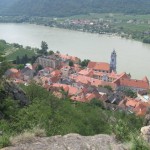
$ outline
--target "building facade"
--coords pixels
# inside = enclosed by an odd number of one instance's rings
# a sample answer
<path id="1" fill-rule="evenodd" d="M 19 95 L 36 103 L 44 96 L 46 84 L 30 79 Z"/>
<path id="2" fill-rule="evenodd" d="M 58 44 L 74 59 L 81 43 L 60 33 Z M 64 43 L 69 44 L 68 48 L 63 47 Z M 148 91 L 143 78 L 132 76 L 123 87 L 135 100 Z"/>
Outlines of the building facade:
<path id="1" fill-rule="evenodd" d="M 50 67 L 56 69 L 60 67 L 61 66 L 61 62 L 59 58 L 57 56 L 53 55 L 51 56 L 42 56 L 37 58 L 36 63 L 37 63 L 43 67 Z"/>

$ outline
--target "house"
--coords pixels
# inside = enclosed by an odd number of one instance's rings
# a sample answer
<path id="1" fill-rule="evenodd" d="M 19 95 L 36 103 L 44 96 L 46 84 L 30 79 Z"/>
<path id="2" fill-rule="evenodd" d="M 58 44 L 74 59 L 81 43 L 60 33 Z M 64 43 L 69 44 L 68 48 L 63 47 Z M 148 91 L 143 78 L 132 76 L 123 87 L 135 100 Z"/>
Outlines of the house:
<path id="1" fill-rule="evenodd" d="M 54 77 L 61 77 L 62 74 L 60 70 L 55 70 L 49 74 L 51 75 L 49 76 Z"/>
<path id="2" fill-rule="evenodd" d="M 80 63 L 80 59 L 79 58 L 74 56 L 69 56 L 67 53 L 66 55 L 62 54 L 58 54 L 58 55 L 61 59 L 63 61 L 69 61 L 67 60 L 74 62 L 72 63 L 79 64 Z"/>
<path id="3" fill-rule="evenodd" d="M 109 94 L 108 98 L 106 102 L 114 104 L 117 104 L 118 105 L 123 99 L 124 101 L 125 95 L 123 92 L 119 91 L 116 91 L 114 92 L 110 94 Z"/>
<path id="4" fill-rule="evenodd" d="M 112 82 L 103 81 L 101 80 L 86 76 L 76 74 L 72 74 L 68 77 L 77 83 L 79 83 L 91 86 L 97 87 L 102 86 L 107 86 L 105 85 L 112 87 L 112 89 L 116 89 L 116 84 Z"/>
<path id="5" fill-rule="evenodd" d="M 9 69 L 5 72 L 5 74 L 4 75 L 8 78 L 19 78 L 21 73 L 20 74 L 20 70 L 13 68 Z"/>
<path id="6" fill-rule="evenodd" d="M 118 79 L 123 78 L 128 78 L 129 80 L 130 76 L 124 72 L 120 74 L 118 74 L 113 71 L 110 73 L 96 72 L 93 73 L 93 78 L 99 79 L 100 80 L 109 82 L 113 82 Z"/>
<path id="7" fill-rule="evenodd" d="M 128 109 L 129 107 L 131 114 L 133 111 L 136 115 L 140 116 L 144 116 L 146 114 L 147 110 L 150 106 L 150 104 L 146 102 L 142 102 L 136 99 L 128 98 L 127 99 L 125 105 Z"/>
<path id="8" fill-rule="evenodd" d="M 50 76 L 50 73 L 54 71 L 54 69 L 49 67 L 45 67 L 45 68 L 41 70 L 38 72 L 38 76 Z"/>
<path id="9" fill-rule="evenodd" d="M 91 77 L 93 76 L 93 72 L 95 72 L 91 69 L 88 68 L 84 69 L 78 72 L 78 74 L 86 76 Z"/>
<path id="10" fill-rule="evenodd" d="M 61 62 L 60 58 L 59 58 L 55 55 L 51 55 L 49 56 L 41 56 L 37 58 L 36 63 L 44 67 L 45 68 L 46 67 L 50 67 L 56 69 L 60 67 L 61 66 Z"/>
<path id="11" fill-rule="evenodd" d="M 97 86 L 101 85 L 101 81 L 100 80 L 85 76 L 81 75 L 79 75 L 73 74 L 69 77 L 77 83 L 80 83 L 94 86 L 99 87 Z"/>
<path id="12" fill-rule="evenodd" d="M 79 89 L 70 85 L 61 84 L 57 83 L 55 83 L 51 85 L 51 89 L 56 89 L 58 91 L 62 89 L 66 92 L 68 92 L 68 96 L 78 95 L 78 94 L 82 93 L 82 90 Z"/>
<path id="13" fill-rule="evenodd" d="M 60 70 L 62 74 L 62 77 L 67 77 L 71 74 L 72 70 L 70 66 L 64 65 L 66 66 L 63 66 Z"/>
<path id="14" fill-rule="evenodd" d="M 61 77 L 59 81 L 60 84 L 72 85 L 73 83 L 73 81 L 69 78 L 65 78 Z"/>
<path id="15" fill-rule="evenodd" d="M 125 78 L 120 78 L 113 82 L 116 83 L 118 91 L 119 90 L 130 89 L 135 92 L 141 91 L 144 90 L 148 90 L 149 88 L 149 82 L 147 78 L 146 76 L 144 79 L 140 80 Z"/>
<path id="16" fill-rule="evenodd" d="M 73 101 L 84 102 L 88 102 L 97 97 L 96 96 L 94 93 L 92 93 L 82 94 L 84 93 L 77 95 L 71 97 L 71 98 Z"/>
<path id="17" fill-rule="evenodd" d="M 105 62 L 94 62 L 90 61 L 88 64 L 87 68 L 92 69 L 97 72 L 110 73 L 110 64 L 109 64 Z"/>
<path id="18" fill-rule="evenodd" d="M 137 94 L 137 98 L 143 102 L 150 102 L 150 94 L 148 94 L 147 90 L 142 90 L 144 91 L 138 91 Z"/>
<path id="19" fill-rule="evenodd" d="M 28 81 L 32 79 L 33 79 L 35 71 L 32 69 L 28 67 L 25 67 L 25 68 L 21 70 L 21 78 L 26 81 Z"/>
<path id="20" fill-rule="evenodd" d="M 100 95 L 107 95 L 107 96 L 113 93 L 111 92 L 113 91 L 111 91 L 104 87 L 98 87 L 97 90 L 98 91 Z"/>

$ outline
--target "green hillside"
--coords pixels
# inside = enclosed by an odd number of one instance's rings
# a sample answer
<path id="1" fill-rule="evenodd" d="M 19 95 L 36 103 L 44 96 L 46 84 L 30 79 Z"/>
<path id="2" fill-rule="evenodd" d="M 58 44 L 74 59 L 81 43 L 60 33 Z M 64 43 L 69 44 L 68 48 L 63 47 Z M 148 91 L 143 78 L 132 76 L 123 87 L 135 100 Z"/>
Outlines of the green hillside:
<path id="1" fill-rule="evenodd" d="M 150 13 L 150 1 L 148 0 L 98 0 L 49 0 L 0 0 L 0 15 L 15 15 L 36 16 L 52 16 L 61 17 L 74 15 L 81 14 L 85 14 L 94 12 L 95 13 L 112 13 L 110 12 L 117 13 L 126 13 L 145 14 Z"/>
<path id="2" fill-rule="evenodd" d="M 0 102 L 0 128 L 3 134 L 0 138 L 0 148 L 7 146 L 11 144 L 9 140 L 11 136 L 15 136 L 18 134 L 28 131 L 33 131 L 37 127 L 41 129 L 45 130 L 47 136 L 60 135 L 64 135 L 70 133 L 78 133 L 82 135 L 108 134 L 115 134 L 117 139 L 122 142 L 131 142 L 135 148 L 131 150 L 136 150 L 141 147 L 143 148 L 139 150 L 148 150 L 144 144 L 140 140 L 135 138 L 139 135 L 140 128 L 142 125 L 142 120 L 144 119 L 138 117 L 133 114 L 126 114 L 120 111 L 114 111 L 106 110 L 101 102 L 97 100 L 93 100 L 89 103 L 85 103 L 73 102 L 66 98 L 58 99 L 51 93 L 36 85 L 33 84 L 23 88 L 27 95 L 30 101 L 28 105 L 23 107 L 19 105 L 19 102 L 13 100 L 7 96 L 6 96 L 2 86 L 0 89 L 0 94 L 1 98 Z"/>

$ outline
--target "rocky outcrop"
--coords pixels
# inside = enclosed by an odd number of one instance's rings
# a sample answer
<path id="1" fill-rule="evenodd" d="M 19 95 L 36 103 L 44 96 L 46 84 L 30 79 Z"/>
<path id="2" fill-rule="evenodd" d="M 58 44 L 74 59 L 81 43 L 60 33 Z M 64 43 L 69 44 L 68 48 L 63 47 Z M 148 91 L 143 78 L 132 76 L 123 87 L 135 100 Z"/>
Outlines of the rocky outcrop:
<path id="1" fill-rule="evenodd" d="M 145 126 L 141 128 L 141 135 L 143 138 L 143 139 L 149 143 L 150 143 L 150 124 L 149 126 Z"/>
<path id="2" fill-rule="evenodd" d="M 147 113 L 145 116 L 144 120 L 144 124 L 142 125 L 146 126 L 150 125 L 150 113 Z"/>
<path id="3" fill-rule="evenodd" d="M 12 82 L 8 80 L 3 80 L 2 82 L 3 88 L 5 93 L 3 93 L 7 96 L 11 96 L 14 100 L 18 100 L 22 106 L 27 105 L 29 103 L 29 99 L 27 97 L 25 93 L 22 89 Z"/>
<path id="4" fill-rule="evenodd" d="M 78 134 L 67 134 L 69 135 L 62 136 L 58 135 L 58 136 L 49 137 L 37 138 L 33 141 L 31 142 L 19 144 L 12 147 L 5 148 L 2 150 L 128 150 L 128 148 L 125 148 L 125 146 L 121 144 L 117 143 L 117 142 L 113 136 L 105 135 L 104 134 L 92 136 L 82 136 Z"/>

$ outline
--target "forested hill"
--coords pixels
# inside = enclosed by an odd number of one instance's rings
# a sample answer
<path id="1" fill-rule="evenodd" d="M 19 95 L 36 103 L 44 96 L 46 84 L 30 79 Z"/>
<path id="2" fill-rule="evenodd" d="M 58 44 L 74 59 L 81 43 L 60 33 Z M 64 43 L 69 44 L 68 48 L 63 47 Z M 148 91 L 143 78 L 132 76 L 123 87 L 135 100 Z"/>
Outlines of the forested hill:
<path id="1" fill-rule="evenodd" d="M 0 0 L 0 15 L 13 15 L 38 16 L 54 16 L 59 17 L 75 15 L 89 13 L 101 13 L 99 12 L 106 13 L 116 13 L 114 12 L 121 13 L 128 13 L 143 14 L 150 13 L 150 0 Z"/>

